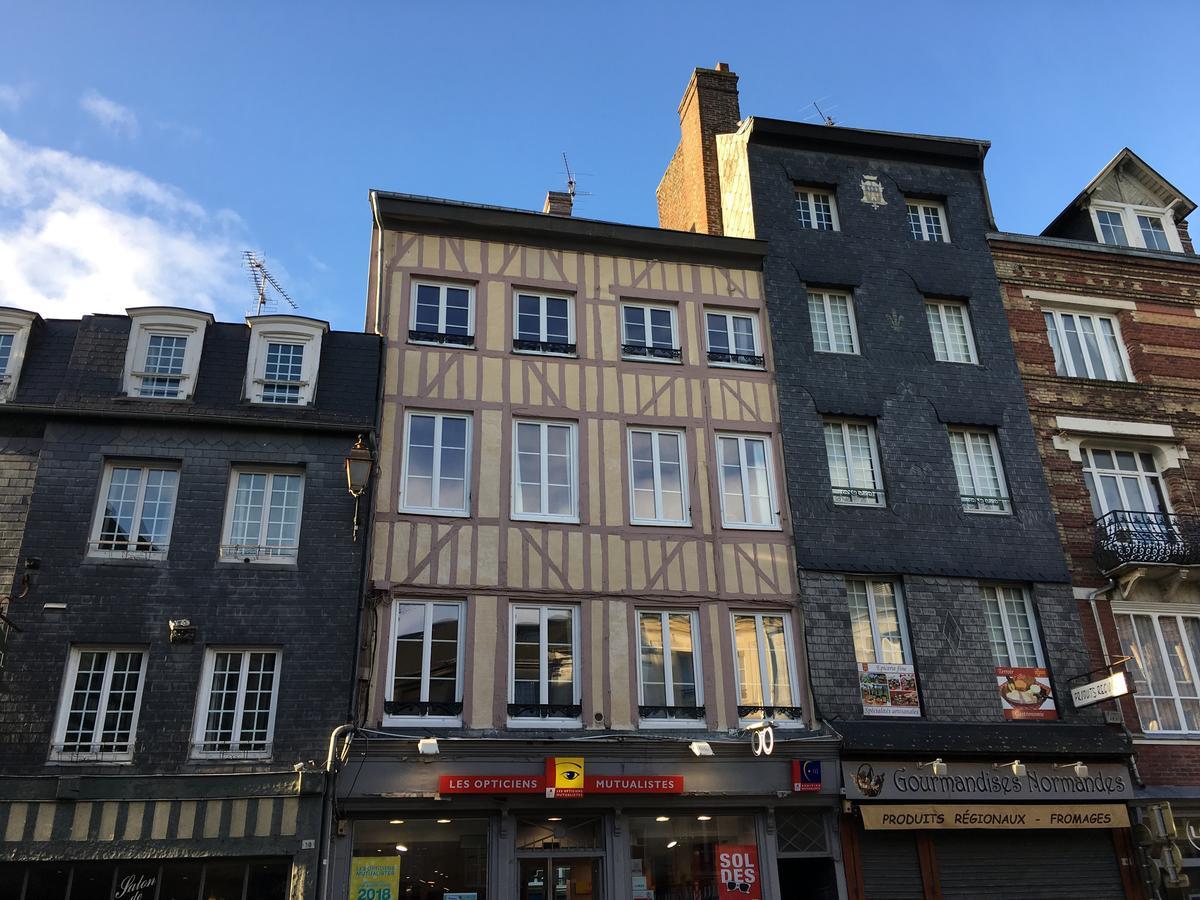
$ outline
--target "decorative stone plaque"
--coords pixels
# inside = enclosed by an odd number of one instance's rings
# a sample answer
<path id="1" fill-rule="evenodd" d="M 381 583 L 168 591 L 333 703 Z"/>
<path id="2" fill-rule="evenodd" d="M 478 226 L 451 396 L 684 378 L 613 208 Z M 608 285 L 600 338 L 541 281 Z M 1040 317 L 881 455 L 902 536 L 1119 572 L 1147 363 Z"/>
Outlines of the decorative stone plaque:
<path id="1" fill-rule="evenodd" d="M 862 202 L 871 205 L 873 209 L 878 209 L 879 207 L 887 204 L 883 194 L 882 186 L 878 180 L 878 176 L 874 175 L 864 175 L 860 184 L 862 191 Z"/>

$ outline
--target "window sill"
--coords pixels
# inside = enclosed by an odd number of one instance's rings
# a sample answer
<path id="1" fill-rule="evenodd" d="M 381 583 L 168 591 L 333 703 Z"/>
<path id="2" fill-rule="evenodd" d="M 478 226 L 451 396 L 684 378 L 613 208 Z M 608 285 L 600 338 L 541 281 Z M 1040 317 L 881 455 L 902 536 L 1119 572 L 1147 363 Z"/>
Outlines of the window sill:
<path id="1" fill-rule="evenodd" d="M 648 527 L 692 528 L 691 520 L 681 521 L 651 520 L 631 518 L 629 521 L 631 526 Z"/>
<path id="2" fill-rule="evenodd" d="M 514 521 L 533 522 L 560 524 L 580 524 L 580 519 L 577 515 L 570 517 L 548 516 L 541 516 L 516 513 L 510 513 L 510 519 Z"/>
<path id="3" fill-rule="evenodd" d="M 411 508 L 400 505 L 397 511 L 400 514 L 417 515 L 435 517 L 469 518 L 471 514 L 468 510 L 433 509 L 425 508 Z"/>
<path id="4" fill-rule="evenodd" d="M 833 503 L 837 506 L 853 508 L 883 509 L 887 509 L 886 499 L 875 501 L 857 501 L 833 496 Z"/>
<path id="5" fill-rule="evenodd" d="M 450 335 L 433 332 L 421 332 L 409 330 L 407 343 L 411 345 L 438 347 L 453 349 L 470 350 L 475 350 L 475 335 Z M 426 338 L 420 337 L 422 333 L 430 335 Z"/>
<path id="6" fill-rule="evenodd" d="M 107 553 L 98 553 L 93 551 L 86 554 L 83 560 L 83 564 L 90 565 L 113 566 L 128 565 L 146 567 L 159 567 L 167 563 L 168 559 L 166 554 L 126 554 L 121 552 Z"/>
<path id="7" fill-rule="evenodd" d="M 673 365 L 683 365 L 682 358 L 664 358 L 660 357 L 622 354 L 621 360 L 629 362 L 638 362 Z"/>
<path id="8" fill-rule="evenodd" d="M 1012 509 L 1002 510 L 990 510 L 970 509 L 963 507 L 963 513 L 970 515 L 976 515 L 996 517 L 1012 516 Z"/>
<path id="9" fill-rule="evenodd" d="M 782 527 L 780 522 L 759 525 L 746 523 L 731 523 L 722 521 L 722 527 L 724 530 L 739 531 L 782 531 Z"/>
<path id="10" fill-rule="evenodd" d="M 862 357 L 862 353 L 858 350 L 850 351 L 826 350 L 822 350 L 814 348 L 813 353 L 821 355 L 843 357 Z"/>
<path id="11" fill-rule="evenodd" d="M 1134 744 L 1149 745 L 1192 746 L 1200 746 L 1200 733 L 1194 732 L 1154 732 L 1154 733 L 1131 737 Z"/>
<path id="12" fill-rule="evenodd" d="M 295 557 L 287 558 L 261 558 L 220 556 L 217 564 L 224 565 L 235 565 L 239 564 L 260 566 L 274 568 L 296 568 L 299 560 Z"/>
<path id="13" fill-rule="evenodd" d="M 506 724 L 508 728 L 519 729 L 536 729 L 540 728 L 566 730 L 583 728 L 582 719 L 538 718 L 534 717 L 524 718 L 518 718 L 508 717 Z"/>
<path id="14" fill-rule="evenodd" d="M 575 359 L 579 358 L 578 352 L 563 352 L 543 350 L 539 350 L 521 349 L 513 348 L 511 352 L 515 355 L 522 356 L 547 357 Z"/>
<path id="15" fill-rule="evenodd" d="M 188 758 L 190 762 L 218 762 L 235 763 L 249 761 L 259 762 L 272 760 L 271 752 L 251 751 L 193 751 Z"/>
<path id="16" fill-rule="evenodd" d="M 310 398 L 303 398 L 295 403 L 290 403 L 249 399 L 248 401 L 251 406 L 256 407 L 279 409 L 302 409 L 309 408 L 312 404 Z"/>
<path id="17" fill-rule="evenodd" d="M 720 362 L 708 361 L 708 368 L 734 369 L 752 371 L 766 371 L 766 364 L 758 365 L 752 365 Z"/>
<path id="18" fill-rule="evenodd" d="M 58 751 L 53 751 L 48 758 L 48 765 L 64 765 L 68 766 L 83 765 L 129 766 L 133 764 L 133 753 L 110 754 L 98 753 L 74 753 Z"/>
<path id="19" fill-rule="evenodd" d="M 462 717 L 418 716 L 397 716 L 384 714 L 381 723 L 383 727 L 392 727 L 405 728 L 420 727 L 443 728 L 463 728 Z"/>

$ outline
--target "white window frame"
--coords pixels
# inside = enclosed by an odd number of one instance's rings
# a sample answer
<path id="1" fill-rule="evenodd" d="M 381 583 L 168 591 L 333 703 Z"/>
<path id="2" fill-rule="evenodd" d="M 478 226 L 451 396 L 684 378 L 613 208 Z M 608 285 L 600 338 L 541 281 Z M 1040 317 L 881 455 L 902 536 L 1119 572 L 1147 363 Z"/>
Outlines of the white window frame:
<path id="1" fill-rule="evenodd" d="M 1055 363 L 1055 376 L 1121 382 L 1134 382 L 1135 380 L 1126 345 L 1117 316 L 1077 307 L 1059 308 L 1052 306 L 1042 306 L 1043 322 L 1048 326 L 1053 322 L 1053 341 L 1048 334 Z M 1110 377 L 1109 371 L 1099 374 L 1095 373 L 1092 359 L 1086 348 L 1078 320 L 1085 318 L 1091 320 L 1093 332 L 1106 370 L 1112 368 L 1111 352 L 1103 338 L 1099 323 L 1106 321 L 1112 326 L 1119 353 L 1118 361 L 1123 368 L 1123 372 L 1114 373 L 1117 377 Z M 1077 369 L 1073 355 L 1069 352 L 1065 326 L 1063 320 L 1065 314 L 1075 318 L 1085 370 L 1082 374 Z M 1065 375 L 1058 375 L 1060 356 Z"/>
<path id="2" fill-rule="evenodd" d="M 869 420 L 828 417 L 823 419 L 822 439 L 827 440 L 825 430 L 830 426 L 837 426 L 840 431 L 843 452 L 845 456 L 850 482 L 854 479 L 853 468 L 850 464 L 850 426 L 866 427 L 868 435 L 872 474 L 876 485 L 874 489 L 852 484 L 841 486 L 832 484 L 833 475 L 832 462 L 828 456 L 828 445 L 826 444 L 827 465 L 830 477 L 833 500 L 837 505 L 883 507 L 887 505 L 886 493 L 883 481 L 883 475 L 875 424 Z M 853 493 L 848 497 L 839 495 L 839 491 L 873 490 L 873 497 L 855 500 Z"/>
<path id="3" fill-rule="evenodd" d="M 305 317 L 282 315 L 247 316 L 251 332 L 244 389 L 244 395 L 253 404 L 281 408 L 299 408 L 311 405 L 314 400 L 321 353 L 322 337 L 329 329 L 329 323 Z M 300 382 L 279 382 L 299 385 L 297 403 L 281 403 L 263 400 L 269 343 L 298 344 L 303 347 Z"/>
<path id="4" fill-rule="evenodd" d="M 421 286 L 432 287 L 439 289 L 439 313 L 438 330 L 434 333 L 445 336 L 447 304 L 446 299 L 446 288 L 452 288 L 466 290 L 468 295 L 467 329 L 468 333 L 465 337 L 468 342 L 464 344 L 449 343 L 436 340 L 415 339 L 409 336 L 407 343 L 434 346 L 459 347 L 469 349 L 474 347 L 476 334 L 475 326 L 476 306 L 476 289 L 475 285 L 449 281 L 441 281 L 433 279 L 414 278 L 411 282 L 409 312 L 409 332 L 415 332 L 417 327 L 417 301 L 418 291 Z"/>
<path id="5" fill-rule="evenodd" d="M 412 514 L 461 517 L 470 517 L 472 498 L 471 488 L 473 415 L 469 412 L 455 412 L 415 409 L 405 411 L 405 422 L 403 450 L 404 454 L 400 484 L 399 511 Z M 464 506 L 460 508 L 438 506 L 422 507 L 409 504 L 406 499 L 408 488 L 408 470 L 410 455 L 411 421 L 413 416 L 427 416 L 435 418 L 435 435 L 433 481 L 433 493 L 437 493 L 440 479 L 441 461 L 440 452 L 442 448 L 441 439 L 444 418 L 465 419 Z"/>
<path id="6" fill-rule="evenodd" d="M 991 454 L 996 468 L 998 485 L 1001 495 L 994 500 L 1001 501 L 1000 508 L 991 509 L 971 509 L 963 506 L 964 512 L 971 514 L 998 515 L 1012 515 L 1012 499 L 1008 488 L 1004 470 L 1003 459 L 1000 455 L 996 433 L 992 429 L 964 426 L 948 426 L 948 436 L 955 433 L 967 435 L 978 434 L 986 435 L 989 441 Z M 979 479 L 974 458 L 970 451 L 970 441 L 966 440 L 967 459 L 973 486 L 978 488 Z M 957 479 L 957 469 L 955 466 L 956 486 L 959 490 L 960 504 L 964 496 L 979 497 L 986 496 L 977 494 L 963 495 Z"/>
<path id="7" fill-rule="evenodd" d="M 690 527 L 692 523 L 689 490 L 689 471 L 687 463 L 687 434 L 684 430 L 631 425 L 627 427 L 627 460 L 628 468 L 630 524 L 675 527 Z M 634 476 L 633 435 L 640 432 L 651 435 L 652 443 L 655 507 L 657 511 L 663 509 L 662 490 L 662 475 L 660 467 L 660 455 L 658 438 L 662 435 L 671 435 L 677 439 L 680 459 L 683 518 L 679 520 L 660 518 L 644 518 L 636 516 L 636 502 Z"/>
<path id="8" fill-rule="evenodd" d="M 1114 446 L 1110 443 L 1088 443 L 1079 448 L 1084 476 L 1090 475 L 1094 486 L 1094 494 L 1090 493 L 1102 516 L 1115 512 L 1140 512 L 1132 509 L 1128 501 L 1126 479 L 1135 477 L 1141 502 L 1146 512 L 1151 511 L 1156 499 L 1161 501 L 1165 515 L 1170 516 L 1174 513 L 1166 483 L 1158 466 L 1157 447 Z M 1099 482 L 1102 476 L 1117 477 L 1117 489 L 1124 499 L 1122 509 L 1112 509 L 1108 507 L 1107 497 Z M 1132 453 L 1137 470 L 1127 470 L 1116 468 L 1116 453 Z M 1095 452 L 1107 452 L 1114 457 L 1114 468 L 1103 468 L 1095 460 Z M 1143 453 L 1151 455 L 1154 467 L 1153 471 L 1147 471 L 1140 457 Z M 1151 482 L 1156 482 L 1157 496 Z"/>
<path id="9" fill-rule="evenodd" d="M 849 611 L 849 583 L 854 582 L 863 584 L 865 589 L 872 641 L 875 658 L 874 662 L 857 659 L 857 648 L 855 648 L 856 664 L 896 664 L 884 662 L 884 651 L 879 624 L 879 615 L 876 596 L 876 586 L 882 584 L 890 585 L 896 606 L 897 621 L 901 645 L 902 665 L 913 666 L 913 654 L 907 628 L 906 609 L 902 586 L 899 582 L 890 578 L 864 576 L 856 577 L 847 576 L 845 580 L 847 585 L 847 607 Z"/>
<path id="10" fill-rule="evenodd" d="M 305 470 L 298 468 L 245 464 L 232 466 L 227 489 L 219 555 L 218 560 L 225 563 L 250 563 L 268 565 L 296 565 L 298 560 L 300 536 L 303 528 L 303 514 L 306 484 Z M 266 549 L 288 549 L 284 548 L 267 548 L 262 542 L 269 524 L 270 499 L 274 488 L 274 479 L 276 475 L 298 476 L 300 480 L 299 501 L 297 509 L 297 544 L 292 555 L 257 552 Z M 268 477 L 267 487 L 264 493 L 263 513 L 259 527 L 259 544 L 253 545 L 255 555 L 249 556 L 241 552 L 227 552 L 234 546 L 231 539 L 238 480 L 241 474 L 262 474 Z M 236 545 L 249 549 L 251 545 Z"/>
<path id="11" fill-rule="evenodd" d="M 951 243 L 951 238 L 949 231 L 945 204 L 941 201 L 914 197 L 905 197 L 906 213 L 906 224 L 911 238 L 922 242 L 937 243 Z M 925 219 L 925 210 L 928 206 L 937 210 L 942 232 L 941 241 L 931 238 L 932 233 Z M 908 206 L 917 206 L 920 211 L 919 219 L 921 230 L 921 237 L 913 236 L 908 210 Z"/>
<path id="12" fill-rule="evenodd" d="M 682 364 L 681 342 L 679 332 L 677 307 L 670 304 L 660 304 L 635 301 L 626 301 L 621 303 L 620 316 L 620 334 L 622 347 L 635 345 L 628 338 L 626 331 L 625 313 L 626 309 L 639 309 L 644 310 L 648 341 L 650 332 L 649 315 L 651 311 L 665 311 L 669 313 L 671 326 L 671 356 L 656 356 L 654 350 L 663 350 L 668 348 L 656 347 L 649 343 L 644 345 L 647 352 L 643 354 L 629 354 L 622 349 L 622 358 L 633 361 L 675 364 Z"/>
<path id="13" fill-rule="evenodd" d="M 134 460 L 108 459 L 105 463 L 89 538 L 88 556 L 100 558 L 164 559 L 168 556 L 175 515 L 178 507 L 181 469 L 177 462 L 169 460 Z M 171 471 L 176 474 L 175 495 L 172 502 L 171 514 L 162 551 L 130 549 L 101 549 L 98 544 L 111 542 L 100 540 L 113 473 L 116 468 L 127 469 L 139 469 L 141 473 L 133 511 L 134 531 L 141 520 L 150 471 Z M 136 543 L 131 534 L 130 544 Z"/>
<path id="14" fill-rule="evenodd" d="M 1200 684 L 1200 658 L 1187 640 L 1184 619 L 1200 619 L 1200 615 L 1194 607 L 1159 604 L 1114 604 L 1112 610 L 1122 652 L 1135 656 L 1132 647 L 1126 647 L 1121 632 L 1120 625 L 1115 622 L 1120 617 L 1148 616 L 1152 619 L 1154 635 L 1160 661 L 1170 684 L 1171 692 L 1169 696 L 1151 693 L 1149 680 L 1140 659 L 1138 664 L 1146 678 L 1146 690 L 1138 689 L 1134 694 L 1135 700 L 1142 698 L 1156 704 L 1169 702 L 1173 705 L 1182 728 L 1148 730 L 1145 723 L 1141 721 L 1141 709 L 1138 710 L 1139 726 L 1143 735 L 1151 738 L 1162 735 L 1200 735 L 1200 730 L 1193 731 L 1186 728 L 1187 718 L 1184 712 L 1182 701 L 1197 698 L 1183 696 L 1179 692 L 1171 662 L 1172 656 L 1169 651 L 1160 624 L 1160 618 L 1170 618 L 1175 619 L 1183 637 L 1182 643 L 1190 675 L 1195 683 Z M 1131 689 L 1135 687 L 1131 676 Z"/>
<path id="15" fill-rule="evenodd" d="M 1016 591 L 1020 594 L 1025 622 L 1029 629 L 1034 647 L 1035 668 L 1045 668 L 1046 664 L 1037 618 L 1029 592 L 1024 587 L 999 584 L 983 584 L 981 590 L 985 604 L 995 603 L 1001 624 L 1007 651 L 1007 662 L 996 661 L 997 667 L 1027 667 L 1017 661 L 1013 633 L 1003 601 L 1011 599 L 1002 595 L 1001 591 Z M 985 615 L 985 627 L 988 627 L 989 645 L 992 644 L 990 629 Z"/>
<path id="16" fill-rule="evenodd" d="M 0 403 L 8 402 L 14 397 L 21 373 L 30 335 L 34 322 L 40 319 L 37 313 L 8 307 L 0 307 L 0 334 L 12 335 L 12 340 L 7 365 L 0 372 Z"/>
<path id="17" fill-rule="evenodd" d="M 510 519 L 521 521 L 548 521 L 578 524 L 580 520 L 579 513 L 579 473 L 578 426 L 576 422 L 530 418 L 514 418 L 511 433 L 511 482 Z M 541 472 L 541 496 L 543 508 L 548 505 L 548 494 L 549 484 L 546 478 L 548 451 L 548 427 L 565 427 L 569 429 L 568 445 L 571 456 L 569 471 L 571 478 L 571 512 L 564 515 L 544 513 L 537 514 L 518 511 L 518 498 L 520 493 L 517 427 L 522 424 L 531 424 L 541 426 L 541 435 L 539 456 Z"/>
<path id="18" fill-rule="evenodd" d="M 1089 205 L 1089 214 L 1097 241 L 1107 246 L 1125 247 L 1150 250 L 1154 252 L 1170 252 L 1181 253 L 1183 250 L 1172 210 L 1165 208 L 1096 200 Z M 1164 233 L 1170 249 L 1165 251 L 1147 247 L 1140 225 L 1136 218 L 1140 215 L 1158 218 L 1162 224 Z M 1102 210 L 1116 213 L 1121 217 L 1128 244 L 1111 244 L 1105 241 L 1098 214 Z"/>
<path id="19" fill-rule="evenodd" d="M 937 357 L 937 343 L 933 339 L 932 329 L 930 335 L 936 361 L 962 365 L 969 364 L 978 364 L 978 357 L 974 338 L 969 305 L 964 302 L 925 297 L 925 304 L 927 320 L 931 309 L 935 311 L 942 330 L 943 341 L 949 354 L 950 344 L 946 337 L 950 332 L 947 311 L 951 307 L 959 309 L 962 314 L 965 331 L 968 358 L 964 360 Z"/>
<path id="20" fill-rule="evenodd" d="M 708 366 L 713 367 L 759 370 L 765 369 L 766 363 L 758 315 L 756 311 L 705 307 L 702 311 L 702 322 Z M 709 315 L 724 316 L 730 347 L 728 353 L 732 356 L 740 355 L 735 352 L 733 344 L 733 318 L 747 318 L 751 321 L 754 353 L 750 355 L 763 357 L 763 364 L 754 364 L 732 361 L 715 361 L 708 357 L 709 353 L 725 351 L 714 351 L 709 345 L 709 339 L 707 319 Z"/>
<path id="21" fill-rule="evenodd" d="M 539 342 L 548 343 L 547 326 L 547 301 L 552 299 L 565 301 L 567 308 L 567 338 L 566 343 L 575 348 L 576 344 L 575 298 L 567 294 L 548 293 L 540 290 L 523 290 L 515 287 L 512 294 L 512 315 L 513 341 L 524 340 L 518 336 L 519 322 L 519 300 L 521 296 L 534 297 L 539 300 Z M 542 349 L 517 349 L 514 345 L 513 352 L 517 354 L 568 357 L 577 357 L 577 350 L 561 352 Z"/>
<path id="22" fill-rule="evenodd" d="M 148 649 L 143 646 L 123 645 L 103 646 L 81 644 L 71 646 L 61 686 L 49 757 L 50 761 L 122 764 L 132 763 L 137 741 L 137 728 L 145 686 L 148 657 Z M 129 733 L 129 750 L 120 752 L 84 751 L 69 751 L 62 749 L 65 739 L 67 726 L 81 654 L 85 652 L 108 653 L 101 688 L 101 700 L 96 713 L 96 727 L 93 732 L 92 746 L 99 743 L 97 736 L 102 733 L 103 723 L 107 713 L 116 653 L 141 653 L 141 666 Z"/>
<path id="23" fill-rule="evenodd" d="M 124 366 L 123 390 L 129 398 L 145 401 L 188 401 L 195 391 L 206 328 L 214 323 L 214 317 L 209 313 L 170 307 L 140 307 L 125 310 L 131 321 Z M 150 339 L 155 335 L 166 337 L 181 337 L 187 339 L 181 374 L 166 375 L 144 371 Z M 140 396 L 141 381 L 163 377 L 179 379 L 179 393 L 173 397 Z"/>
<path id="24" fill-rule="evenodd" d="M 539 614 L 539 705 L 548 705 L 549 678 L 548 663 L 547 612 L 551 610 L 569 610 L 571 615 L 572 643 L 572 679 L 573 701 L 570 705 L 582 706 L 580 645 L 581 607 L 570 604 L 550 604 L 514 603 L 509 605 L 508 670 L 508 684 L 507 703 L 515 705 L 515 649 L 516 609 L 536 609 Z M 582 728 L 582 710 L 579 718 L 555 717 L 507 717 L 507 725 L 511 728 Z"/>
<path id="25" fill-rule="evenodd" d="M 271 759 L 273 752 L 274 728 L 278 711 L 279 685 L 282 677 L 283 655 L 279 647 L 239 645 L 211 645 L 206 647 L 195 708 L 190 759 Z M 211 697 L 212 681 L 217 653 L 242 653 L 243 657 L 239 676 L 237 701 L 234 716 L 240 730 L 246 691 L 246 673 L 251 653 L 269 653 L 275 656 L 275 665 L 265 750 L 203 750 Z"/>
<path id="26" fill-rule="evenodd" d="M 714 465 L 717 473 L 716 484 L 721 510 L 722 526 L 727 529 L 736 530 L 779 530 L 781 526 L 779 504 L 774 473 L 774 454 L 773 441 L 769 435 L 755 434 L 739 434 L 719 431 L 715 436 L 715 456 Z M 739 461 L 743 495 L 743 513 L 749 511 L 744 507 L 748 499 L 745 442 L 749 440 L 759 440 L 764 443 L 764 447 L 771 519 L 769 523 L 732 522 L 728 519 L 722 479 L 720 475 L 721 459 L 721 439 L 732 439 L 738 441 L 739 451 Z"/>
<path id="27" fill-rule="evenodd" d="M 699 617 L 697 610 L 679 609 L 637 609 L 635 613 L 637 652 L 638 690 L 638 706 L 646 705 L 644 685 L 644 670 L 642 657 L 641 620 L 643 616 L 658 616 L 664 640 L 663 661 L 667 708 L 675 707 L 672 664 L 669 643 L 669 620 L 672 615 L 688 615 L 692 645 L 692 660 L 696 683 L 696 708 L 704 708 L 702 657 L 700 650 Z M 642 719 L 639 715 L 639 727 L 655 729 L 666 728 L 705 728 L 705 719 Z"/>
<path id="28" fill-rule="evenodd" d="M 457 639 L 455 686 L 455 702 L 464 703 L 464 650 L 466 615 L 466 605 L 462 601 L 448 600 L 431 600 L 415 598 L 394 598 L 392 605 L 384 701 L 394 701 L 394 689 L 398 619 L 401 605 L 420 605 L 425 607 L 425 616 L 422 645 L 422 671 L 421 694 L 425 699 L 419 702 L 428 702 L 430 673 L 432 621 L 431 610 L 432 606 L 455 606 L 459 610 Z M 404 716 L 385 713 L 382 718 L 384 726 L 421 724 L 432 727 L 461 727 L 463 720 L 462 714 L 455 716 Z"/>
<path id="29" fill-rule="evenodd" d="M 763 687 L 765 701 L 766 686 L 770 683 L 768 677 L 766 646 L 763 620 L 765 616 L 782 618 L 791 697 L 790 707 L 801 710 L 799 675 L 796 664 L 796 657 L 792 632 L 792 619 L 786 610 L 760 611 L 732 609 L 729 616 L 729 630 L 734 659 L 732 666 L 734 677 L 734 707 L 740 706 L 740 675 L 737 663 L 737 638 L 736 621 L 738 617 L 755 618 L 756 641 L 758 653 L 760 683 Z M 795 719 L 775 720 L 774 727 L 805 727 L 802 714 Z M 739 715 L 739 724 L 744 726 L 762 721 L 756 718 L 744 718 Z"/>
<path id="30" fill-rule="evenodd" d="M 798 225 L 805 230 L 826 231 L 840 231 L 840 222 L 838 214 L 836 193 L 835 189 L 817 187 L 806 185 L 794 185 L 794 201 L 796 205 L 805 207 L 812 225 L 805 225 L 798 214 L 795 218 Z M 832 225 L 829 229 L 821 228 L 816 225 L 817 219 L 814 195 L 820 195 L 826 198 L 829 206 Z M 807 194 L 807 199 L 801 200 L 800 194 Z"/>
<path id="31" fill-rule="evenodd" d="M 852 293 L 847 291 L 823 289 L 807 290 L 808 317 L 813 336 L 813 352 L 843 355 L 862 355 L 857 328 L 854 299 Z M 846 301 L 850 329 L 851 347 L 849 351 L 835 349 L 832 310 L 832 302 L 836 298 Z M 818 348 L 817 325 L 813 318 L 812 307 L 813 301 L 819 301 L 822 306 L 825 320 L 825 341 L 830 349 Z"/>

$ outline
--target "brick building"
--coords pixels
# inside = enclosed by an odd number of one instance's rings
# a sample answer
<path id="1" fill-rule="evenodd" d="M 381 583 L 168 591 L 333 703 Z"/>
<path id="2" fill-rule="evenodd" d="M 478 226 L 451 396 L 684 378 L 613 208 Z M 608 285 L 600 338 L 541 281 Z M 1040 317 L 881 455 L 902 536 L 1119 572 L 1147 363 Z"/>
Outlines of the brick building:
<path id="1" fill-rule="evenodd" d="M 1136 896 L 1124 806 L 1131 793 L 1127 739 L 1105 726 L 1099 709 L 1076 711 L 1069 702 L 1069 679 L 1090 666 L 987 241 L 992 222 L 983 171 L 986 142 L 811 125 L 739 115 L 734 73 L 722 66 L 695 72 L 680 107 L 681 141 L 659 188 L 660 224 L 769 241 L 763 277 L 777 369 L 784 448 L 813 694 L 823 724 L 841 737 L 843 785 L 848 804 L 841 832 L 849 897 L 1031 897 L 1046 889 L 1099 898 Z M 1018 805 L 1016 809 L 1038 825 L 1018 833 L 954 829 L 958 814 L 997 824 L 1009 808 L 988 805 L 1033 798 L 1083 805 L 1082 809 Z M 1069 827 L 1078 814 L 1097 827 Z"/>
<path id="2" fill-rule="evenodd" d="M 1169 801 L 1189 834 L 1178 841 L 1190 863 L 1200 866 L 1200 852 L 1193 845 L 1200 821 L 1200 705 L 1196 699 L 1200 673 L 1200 508 L 1198 504 L 1200 444 L 1200 259 L 1194 253 L 1184 219 L 1196 206 L 1129 149 L 1122 150 L 1039 237 L 993 233 L 990 241 L 1050 490 L 1093 669 L 1127 668 L 1136 694 L 1106 705 L 1132 733 L 1139 804 Z M 1193 869 L 1192 884 L 1200 884 L 1200 869 Z"/>
<path id="3" fill-rule="evenodd" d="M 210 314 L 175 308 L 138 308 L 125 316 L 93 315 L 79 321 L 47 320 L 20 310 L 0 309 L 0 569 L 9 632 L 0 683 L 0 895 L 28 900 L 125 897 L 296 898 L 314 896 L 324 814 L 323 763 L 331 731 L 348 718 L 365 539 L 352 540 L 353 501 L 343 462 L 359 434 L 372 440 L 380 353 L 375 336 L 329 331 L 326 323 L 297 316 L 257 315 L 243 324 L 218 323 Z"/>

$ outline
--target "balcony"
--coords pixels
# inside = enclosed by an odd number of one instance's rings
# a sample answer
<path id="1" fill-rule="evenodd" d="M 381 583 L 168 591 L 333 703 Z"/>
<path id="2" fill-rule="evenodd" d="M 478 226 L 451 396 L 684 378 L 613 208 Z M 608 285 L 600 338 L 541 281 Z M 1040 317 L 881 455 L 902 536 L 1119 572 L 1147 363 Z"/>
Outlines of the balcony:
<path id="1" fill-rule="evenodd" d="M 1142 511 L 1113 511 L 1096 520 L 1093 556 L 1105 575 L 1112 575 L 1132 568 L 1159 569 L 1163 578 L 1182 567 L 1200 566 L 1200 518 Z"/>

